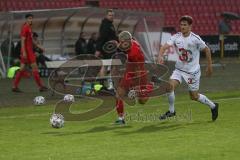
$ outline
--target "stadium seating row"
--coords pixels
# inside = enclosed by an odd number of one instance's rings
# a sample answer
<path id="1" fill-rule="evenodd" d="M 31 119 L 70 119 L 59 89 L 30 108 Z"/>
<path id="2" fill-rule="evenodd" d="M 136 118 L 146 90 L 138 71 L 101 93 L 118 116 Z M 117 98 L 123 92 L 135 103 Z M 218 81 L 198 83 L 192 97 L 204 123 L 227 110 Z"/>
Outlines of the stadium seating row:
<path id="1" fill-rule="evenodd" d="M 193 30 L 202 35 L 218 34 L 218 24 L 220 20 L 220 16 L 222 12 L 231 12 L 240 13 L 240 0 L 182 0 L 147 0 L 149 1 L 143 0 L 123 0 L 119 1 L 113 0 L 100 0 L 100 7 L 105 7 L 125 9 L 134 10 L 140 10 L 158 12 L 164 12 L 165 16 L 165 25 L 168 26 L 178 27 L 178 20 L 179 16 L 187 14 L 191 15 L 194 19 L 198 19 L 197 20 L 193 28 Z M 232 34 L 240 34 L 240 25 L 239 21 L 232 21 Z"/>
<path id="2" fill-rule="evenodd" d="M 99 0 L 100 7 L 105 8 L 115 8 L 133 10 L 144 11 L 163 12 L 165 15 L 165 26 L 171 26 L 177 28 L 178 26 L 178 20 L 181 15 L 189 14 L 196 20 L 197 20 L 193 27 L 194 31 L 201 35 L 218 34 L 218 24 L 220 20 L 220 16 L 222 12 L 226 11 L 231 12 L 240 13 L 240 0 Z M 0 0 L 0 11 L 23 10 L 42 9 L 65 8 L 69 8 L 83 6 L 86 4 L 85 0 L 29 0 Z M 240 34 L 240 21 L 232 21 L 232 34 Z"/>
<path id="3" fill-rule="evenodd" d="M 41 9 L 48 9 L 65 8 L 69 8 L 83 6 L 85 5 L 85 1 L 83 0 L 45 0 L 1 0 L 0 3 L 0 11 L 9 11 L 24 10 Z"/>

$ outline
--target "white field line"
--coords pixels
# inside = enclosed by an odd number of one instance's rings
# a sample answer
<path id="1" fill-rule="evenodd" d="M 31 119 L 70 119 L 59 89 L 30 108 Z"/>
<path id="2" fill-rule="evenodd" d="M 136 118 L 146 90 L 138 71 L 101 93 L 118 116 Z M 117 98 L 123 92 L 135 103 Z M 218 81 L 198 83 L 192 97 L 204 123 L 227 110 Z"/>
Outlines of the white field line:
<path id="1" fill-rule="evenodd" d="M 7 116 L 0 116 L 0 119 L 10 119 L 19 118 L 23 118 L 38 117 L 50 115 L 49 116 L 53 113 L 41 113 L 37 114 L 37 113 L 35 114 L 29 114 L 23 115 Z M 223 102 L 231 100 L 240 100 L 240 97 L 235 97 L 233 98 L 228 98 L 216 99 L 217 102 L 221 101 Z M 190 100 L 185 100 L 187 101 L 182 101 L 174 103 L 177 105 L 181 104 L 198 103 Z M 148 105 L 149 107 L 160 106 L 165 106 L 169 104 L 167 103 L 159 103 L 161 104 Z"/>

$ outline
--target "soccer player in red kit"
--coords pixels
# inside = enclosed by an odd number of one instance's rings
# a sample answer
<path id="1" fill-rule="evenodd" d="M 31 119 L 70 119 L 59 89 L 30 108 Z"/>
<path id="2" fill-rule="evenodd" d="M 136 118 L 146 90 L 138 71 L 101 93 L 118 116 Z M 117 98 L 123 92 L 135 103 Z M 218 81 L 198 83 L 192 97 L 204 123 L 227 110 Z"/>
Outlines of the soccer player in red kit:
<path id="1" fill-rule="evenodd" d="M 124 31 L 119 34 L 119 47 L 121 50 L 121 46 L 126 47 L 129 43 L 129 46 L 125 51 L 127 55 L 127 60 L 125 72 L 124 71 L 123 77 L 120 81 L 117 87 L 116 96 L 117 97 L 116 104 L 116 108 L 118 115 L 118 120 L 114 123 L 119 124 L 125 124 L 124 115 L 124 106 L 122 98 L 127 94 L 129 95 L 129 92 L 134 91 L 138 100 L 139 104 L 144 104 L 147 102 L 148 98 L 148 94 L 152 91 L 153 87 L 152 83 L 148 83 L 147 76 L 147 72 L 144 66 L 144 55 L 141 49 L 140 45 L 137 41 L 133 39 L 131 34 L 127 31 Z"/>
<path id="2" fill-rule="evenodd" d="M 32 71 L 33 76 L 39 88 L 39 89 L 40 92 L 48 90 L 47 89 L 43 84 L 40 78 L 40 77 L 37 64 L 36 63 L 36 56 L 33 50 L 33 42 L 34 44 L 32 37 L 33 35 L 31 25 L 32 27 L 33 15 L 31 14 L 26 14 L 25 16 L 26 20 L 21 29 L 20 38 L 21 36 L 21 50 L 20 63 L 21 61 L 20 69 L 17 73 L 15 78 L 14 81 L 12 91 L 15 92 L 22 92 L 18 87 L 20 81 L 24 74 L 24 70 L 26 65 L 28 64 L 31 65 Z"/>

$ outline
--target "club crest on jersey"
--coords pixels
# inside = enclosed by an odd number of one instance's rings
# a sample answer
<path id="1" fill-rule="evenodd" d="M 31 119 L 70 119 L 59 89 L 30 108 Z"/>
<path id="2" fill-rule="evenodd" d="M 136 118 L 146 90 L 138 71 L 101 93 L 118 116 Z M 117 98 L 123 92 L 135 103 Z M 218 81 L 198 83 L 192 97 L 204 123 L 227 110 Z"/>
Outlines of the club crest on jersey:
<path id="1" fill-rule="evenodd" d="M 193 59 L 192 52 L 190 50 L 186 50 L 183 48 L 179 48 L 179 53 L 178 51 L 179 55 L 179 60 L 181 60 L 183 62 L 187 62 L 188 63 L 192 61 Z"/>
<path id="2" fill-rule="evenodd" d="M 179 48 L 183 48 L 184 46 L 182 42 L 181 41 L 177 41 L 176 43 L 176 47 Z"/>

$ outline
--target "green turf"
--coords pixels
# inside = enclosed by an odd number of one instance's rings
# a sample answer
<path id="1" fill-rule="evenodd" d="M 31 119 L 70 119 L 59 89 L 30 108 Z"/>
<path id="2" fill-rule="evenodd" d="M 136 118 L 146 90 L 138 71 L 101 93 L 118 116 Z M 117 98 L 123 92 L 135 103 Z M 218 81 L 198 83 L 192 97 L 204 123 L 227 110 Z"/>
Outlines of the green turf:
<path id="1" fill-rule="evenodd" d="M 166 159 L 187 160 L 212 159 L 210 160 L 231 159 L 239 159 L 240 137 L 239 138 L 240 126 L 239 124 L 240 114 L 239 106 L 240 102 L 240 91 L 231 92 L 211 93 L 207 95 L 220 103 L 220 113 L 219 118 L 215 123 L 211 122 L 210 110 L 205 105 L 190 101 L 187 94 L 177 94 L 176 103 L 177 114 L 179 115 L 177 118 L 161 122 L 157 118 L 158 114 L 167 111 L 167 104 L 166 97 L 152 99 L 144 106 L 139 105 L 132 107 L 127 107 L 127 125 L 123 126 L 116 126 L 112 124 L 116 117 L 115 112 L 111 112 L 97 119 L 85 122 L 66 122 L 64 128 L 58 129 L 51 128 L 49 124 L 49 118 L 53 110 L 53 105 L 22 107 L 0 108 L 0 124 L 1 128 L 0 135 L 0 160 L 7 160 L 81 160 L 109 160 L 155 160 Z M 78 101 L 72 108 L 75 111 L 82 110 L 88 110 L 91 106 L 90 101 L 82 101 L 80 106 Z"/>

